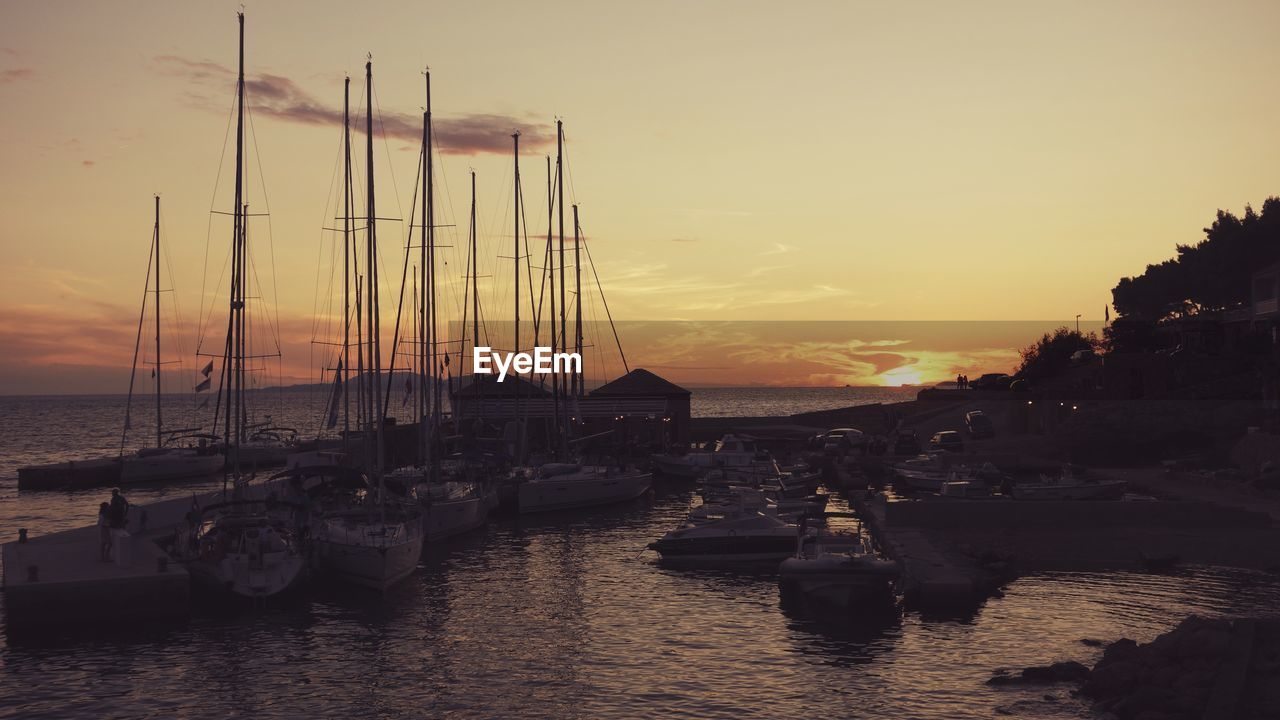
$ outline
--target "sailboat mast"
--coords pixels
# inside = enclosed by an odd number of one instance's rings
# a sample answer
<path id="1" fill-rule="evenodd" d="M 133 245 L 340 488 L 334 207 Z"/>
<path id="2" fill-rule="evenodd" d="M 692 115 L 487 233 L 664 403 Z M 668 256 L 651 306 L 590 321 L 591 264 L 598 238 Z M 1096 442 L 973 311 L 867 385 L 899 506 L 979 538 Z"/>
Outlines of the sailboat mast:
<path id="1" fill-rule="evenodd" d="M 578 215 L 578 205 L 574 203 L 573 208 L 574 238 L 575 283 L 575 351 L 581 358 L 583 347 L 582 314 L 581 265 L 581 246 L 580 227 Z M 575 403 L 577 398 L 584 394 L 582 370 L 580 364 L 573 377 Z"/>
<path id="2" fill-rule="evenodd" d="M 513 215 L 514 233 L 513 237 L 514 285 L 513 353 L 520 353 L 520 206 L 519 131 L 512 133 L 514 162 Z M 515 393 L 516 462 L 521 462 L 522 427 L 520 421 L 520 382 L 517 374 Z"/>
<path id="3" fill-rule="evenodd" d="M 344 78 L 344 107 L 343 114 L 344 126 L 343 139 L 344 143 L 343 220 L 343 265 L 344 271 L 343 294 L 343 344 L 340 375 L 340 390 L 343 394 L 343 442 L 345 447 L 350 437 L 350 410 L 348 381 L 350 369 L 350 320 L 351 316 L 350 297 L 351 270 L 350 265 L 352 204 L 351 199 L 351 158 L 349 97 L 350 91 L 350 76 Z"/>
<path id="4" fill-rule="evenodd" d="M 154 307 L 155 315 L 155 389 L 156 411 L 156 447 L 160 448 L 162 444 L 161 372 L 161 334 L 160 301 L 160 198 L 158 194 L 154 197 L 155 207 L 155 223 L 154 227 L 155 275 Z"/>
<path id="5" fill-rule="evenodd" d="M 470 234 L 471 246 L 471 275 L 470 279 L 472 290 L 472 347 L 475 348 L 479 343 L 479 332 L 478 313 L 479 309 L 478 294 L 478 245 L 476 215 L 476 173 L 472 169 L 471 174 Z"/>
<path id="6" fill-rule="evenodd" d="M 384 459 L 382 394 L 378 390 L 381 381 L 380 334 L 378 304 L 378 283 L 375 192 L 374 177 L 374 148 L 372 114 L 372 65 L 371 60 L 366 63 L 367 209 L 367 271 L 368 280 L 365 305 L 368 313 L 370 368 L 372 376 L 370 387 L 374 404 L 375 440 L 376 444 L 374 472 L 380 477 Z"/>
<path id="7" fill-rule="evenodd" d="M 239 434 L 240 442 L 245 441 L 247 434 L 248 420 L 246 396 L 246 388 L 244 380 L 246 360 L 248 356 L 245 307 L 247 300 L 246 286 L 248 277 L 247 266 L 248 247 L 247 230 L 248 204 L 244 203 L 242 207 L 241 215 L 240 254 L 240 297 L 238 321 L 239 353 L 238 378 L 237 385 L 239 396 L 240 419 Z"/>
<path id="8" fill-rule="evenodd" d="M 562 121 L 557 118 L 557 157 L 556 161 L 557 183 L 557 204 L 559 247 L 560 302 L 560 347 L 563 351 L 567 346 L 566 311 L 565 254 L 564 214 L 563 210 L 564 198 L 563 137 Z M 565 430 L 561 437 L 562 447 L 572 429 L 566 418 Z M 561 379 L 562 392 L 565 388 L 564 379 Z M 564 408 L 568 412 L 567 397 Z"/>
<path id="9" fill-rule="evenodd" d="M 243 363 L 243 270 L 244 263 L 243 230 L 244 221 L 243 210 L 244 94 L 245 89 L 244 70 L 244 15 L 242 11 L 238 14 L 239 32 L 237 91 L 237 115 L 234 204 L 233 213 L 233 256 L 230 301 L 232 336 L 231 348 L 233 356 L 229 373 L 226 439 L 231 451 L 230 463 L 238 480 L 240 469 L 239 459 L 241 422 L 240 404 L 242 400 L 239 388 L 243 381 L 242 367 Z"/>
<path id="10" fill-rule="evenodd" d="M 553 220 L 555 199 L 550 156 L 547 156 L 547 181 L 548 201 L 547 240 L 545 256 L 546 262 L 544 271 L 549 279 L 550 313 L 551 326 L 550 332 L 552 355 L 562 349 L 558 344 L 556 309 L 556 297 L 555 256 L 553 250 Z M 555 441 L 553 446 L 555 454 L 559 456 L 559 439 L 561 432 L 560 383 L 558 374 L 551 372 L 553 405 L 553 428 Z"/>
<path id="11" fill-rule="evenodd" d="M 427 425 L 428 405 L 430 395 L 427 384 L 431 371 L 428 365 L 428 267 L 428 235 L 430 231 L 430 222 L 427 216 L 429 201 L 428 197 L 429 171 L 428 161 L 429 147 L 429 116 L 424 108 L 422 143 L 423 152 L 421 192 L 423 225 L 420 237 L 420 260 L 419 265 L 421 298 L 419 305 L 419 340 L 417 351 L 419 371 L 416 413 L 422 451 L 421 459 L 425 464 L 428 454 L 429 430 Z M 429 73 L 427 81 L 429 94 Z"/>
<path id="12" fill-rule="evenodd" d="M 437 327 L 438 323 L 436 295 L 436 254 L 434 213 L 433 130 L 430 74 L 429 69 L 426 73 L 426 154 L 425 171 L 427 176 L 426 215 L 428 246 L 427 258 L 429 291 L 428 295 L 429 345 L 428 349 L 429 371 L 432 384 L 430 398 L 431 409 L 430 414 L 428 453 L 430 468 L 429 478 L 433 481 L 438 479 L 438 456 L 436 438 L 440 419 L 441 409 L 437 344 L 438 338 Z"/>

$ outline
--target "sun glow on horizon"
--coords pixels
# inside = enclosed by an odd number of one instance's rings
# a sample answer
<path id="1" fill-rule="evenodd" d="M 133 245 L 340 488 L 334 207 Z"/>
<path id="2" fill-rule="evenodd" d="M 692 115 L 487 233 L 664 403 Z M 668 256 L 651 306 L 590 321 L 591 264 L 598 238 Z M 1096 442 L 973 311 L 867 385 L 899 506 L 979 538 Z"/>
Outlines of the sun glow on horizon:
<path id="1" fill-rule="evenodd" d="M 918 385 L 923 384 L 924 380 L 923 374 L 916 368 L 909 366 L 900 366 L 879 375 L 878 379 L 885 387 L 901 387 L 909 385 Z"/>

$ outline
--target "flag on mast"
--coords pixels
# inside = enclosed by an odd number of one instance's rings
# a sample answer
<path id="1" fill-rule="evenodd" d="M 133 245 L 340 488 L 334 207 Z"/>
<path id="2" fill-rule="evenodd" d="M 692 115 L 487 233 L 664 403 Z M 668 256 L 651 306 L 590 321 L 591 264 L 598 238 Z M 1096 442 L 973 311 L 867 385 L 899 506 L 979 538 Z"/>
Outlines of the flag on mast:
<path id="1" fill-rule="evenodd" d="M 210 376 L 213 370 L 214 364 L 211 359 L 201 371 L 202 375 L 207 378 Z"/>
<path id="2" fill-rule="evenodd" d="M 211 378 L 206 376 L 204 380 L 199 383 L 195 386 L 195 392 L 199 393 L 209 389 L 211 385 Z"/>

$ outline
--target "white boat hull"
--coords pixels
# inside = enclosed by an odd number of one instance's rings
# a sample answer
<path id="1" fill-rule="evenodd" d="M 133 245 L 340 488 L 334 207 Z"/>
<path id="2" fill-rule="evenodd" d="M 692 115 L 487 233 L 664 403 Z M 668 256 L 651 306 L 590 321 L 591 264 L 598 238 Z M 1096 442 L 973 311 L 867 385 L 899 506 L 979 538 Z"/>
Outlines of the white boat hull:
<path id="1" fill-rule="evenodd" d="M 228 592 L 236 596 L 252 599 L 266 598 L 284 593 L 297 584 L 305 574 L 306 558 L 296 553 L 274 552 L 263 554 L 261 562 L 255 562 L 248 554 L 230 554 L 216 561 L 199 560 L 188 564 L 188 570 L 196 580 L 207 588 L 216 592 Z"/>
<path id="2" fill-rule="evenodd" d="M 159 453 L 152 455 L 137 455 L 124 458 L 122 465 L 121 484 L 162 481 L 211 476 L 223 471 L 225 462 L 224 456 L 220 454 L 203 455 L 172 453 Z"/>
<path id="3" fill-rule="evenodd" d="M 523 482 L 518 489 L 519 512 L 523 514 L 528 513 L 545 512 L 606 505 L 636 499 L 649 490 L 651 485 L 651 474 L 624 474 L 586 478 L 572 477 L 559 477 L 543 478 Z"/>
<path id="4" fill-rule="evenodd" d="M 415 533 L 403 542 L 382 544 L 351 544 L 327 540 L 317 540 L 316 545 L 317 559 L 325 573 L 338 580 L 381 591 L 386 589 L 406 578 L 416 569 L 423 546 L 423 536 L 419 533 Z"/>
<path id="5" fill-rule="evenodd" d="M 440 500 L 423 504 L 423 523 L 428 541 L 436 541 L 455 536 L 478 528 L 486 522 L 491 503 L 487 497 L 478 495 L 458 500 Z"/>
<path id="6" fill-rule="evenodd" d="M 855 560 L 847 558 L 840 559 L 792 557 L 782 561 L 779 569 L 781 581 L 798 589 L 804 594 L 841 605 L 846 605 L 860 599 L 891 596 L 897 572 L 896 566 L 888 561 L 864 558 Z"/>

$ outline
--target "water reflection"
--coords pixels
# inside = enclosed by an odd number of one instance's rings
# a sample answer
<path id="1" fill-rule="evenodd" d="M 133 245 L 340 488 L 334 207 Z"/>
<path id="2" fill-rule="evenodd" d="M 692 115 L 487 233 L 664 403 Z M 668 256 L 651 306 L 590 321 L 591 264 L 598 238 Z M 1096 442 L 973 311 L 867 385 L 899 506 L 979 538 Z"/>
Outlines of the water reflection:
<path id="1" fill-rule="evenodd" d="M 1088 717 L 1088 709 L 1064 688 L 991 688 L 984 684 L 995 670 L 1071 658 L 1090 663 L 1099 651 L 1078 642 L 1084 637 L 1150 639 L 1189 613 L 1236 614 L 1275 607 L 1280 578 L 1234 571 L 1187 569 L 1170 575 L 1073 573 L 1024 578 L 962 620 L 905 613 L 898 606 L 833 609 L 781 594 L 776 574 L 667 569 L 641 550 L 684 517 L 692 491 L 686 486 L 659 486 L 652 497 L 599 512 L 500 518 L 474 533 L 432 545 L 411 579 L 383 595 L 317 583 L 295 601 L 266 608 L 216 612 L 202 604 L 186 626 L 111 628 L 88 634 L 56 633 L 29 640 L 7 637 L 0 651 L 0 714 L 58 718 L 73 714 L 292 717 L 303 715 L 395 716 L 722 717 L 873 716 L 927 718 L 986 718 L 998 709 L 1024 717 Z"/>

